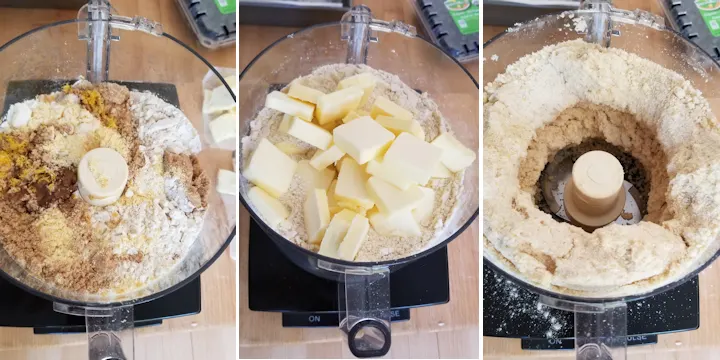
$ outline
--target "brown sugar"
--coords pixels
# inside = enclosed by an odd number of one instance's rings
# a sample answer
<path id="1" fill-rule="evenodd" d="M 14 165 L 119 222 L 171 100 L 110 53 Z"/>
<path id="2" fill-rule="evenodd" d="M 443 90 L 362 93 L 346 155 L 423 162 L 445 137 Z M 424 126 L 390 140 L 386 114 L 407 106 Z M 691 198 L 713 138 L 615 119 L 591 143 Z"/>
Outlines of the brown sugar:
<path id="1" fill-rule="evenodd" d="M 188 200 L 197 208 L 203 208 L 207 207 L 207 199 L 209 195 L 210 180 L 204 171 L 200 166 L 197 157 L 193 155 L 189 155 L 177 154 L 166 151 L 164 154 L 164 164 L 165 170 L 170 176 L 179 178 L 186 190 Z"/>

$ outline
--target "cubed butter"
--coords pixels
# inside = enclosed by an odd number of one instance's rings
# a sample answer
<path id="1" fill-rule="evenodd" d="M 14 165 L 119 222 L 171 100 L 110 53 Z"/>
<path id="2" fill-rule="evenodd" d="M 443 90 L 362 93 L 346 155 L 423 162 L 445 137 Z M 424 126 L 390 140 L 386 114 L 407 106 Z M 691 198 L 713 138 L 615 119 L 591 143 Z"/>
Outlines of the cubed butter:
<path id="1" fill-rule="evenodd" d="M 260 188 L 256 186 L 248 190 L 248 198 L 251 204 L 257 211 L 259 215 L 268 226 L 275 228 L 278 224 L 289 216 L 288 210 L 278 200 L 267 193 Z"/>
<path id="2" fill-rule="evenodd" d="M 231 113 L 225 113 L 210 121 L 208 125 L 209 129 L 214 141 L 218 144 L 226 140 L 232 139 L 236 137 L 237 131 L 237 121 L 235 116 Z"/>
<path id="3" fill-rule="evenodd" d="M 284 141 L 276 144 L 275 143 L 276 147 L 285 153 L 289 155 L 295 155 L 303 153 L 307 151 L 307 149 L 303 149 L 303 148 L 297 145 L 290 142 Z"/>
<path id="4" fill-rule="evenodd" d="M 415 219 L 418 223 L 422 224 L 430 218 L 433 212 L 435 205 L 435 192 L 433 189 L 425 187 L 417 187 L 423 192 L 423 197 L 419 204 L 412 210 L 412 214 Z"/>
<path id="5" fill-rule="evenodd" d="M 366 172 L 369 174 L 384 180 L 389 183 L 392 184 L 402 190 L 406 190 L 412 185 L 418 183 L 408 174 L 392 166 L 385 166 L 384 163 L 376 160 L 372 160 L 366 164 Z"/>
<path id="6" fill-rule="evenodd" d="M 402 190 L 379 178 L 373 176 L 368 179 L 367 186 L 368 191 L 380 211 L 391 215 L 395 213 L 404 211 L 409 212 L 420 204 L 424 197 L 424 194 L 418 186 L 411 186 L 406 190 Z"/>
<path id="7" fill-rule="evenodd" d="M 409 111 L 403 108 L 385 97 L 378 97 L 375 101 L 371 110 L 371 117 L 376 118 L 380 115 L 390 116 L 406 120 L 410 120 L 413 118 L 413 114 Z"/>
<path id="8" fill-rule="evenodd" d="M 340 125 L 342 125 L 342 122 L 340 121 L 334 121 L 336 122 L 327 123 L 323 125 L 321 125 L 322 128 L 330 132 L 331 132 L 337 127 Z"/>
<path id="9" fill-rule="evenodd" d="M 278 127 L 278 131 L 283 133 L 287 133 L 289 129 L 291 118 L 292 120 L 293 116 L 288 114 L 284 114 L 280 123 Z"/>
<path id="10" fill-rule="evenodd" d="M 469 166 L 474 162 L 476 155 L 472 150 L 466 147 L 451 134 L 446 132 L 438 136 L 431 144 L 442 149 L 443 150 L 441 160 L 442 162 L 450 171 L 455 172 L 461 171 Z"/>
<path id="11" fill-rule="evenodd" d="M 318 170 L 321 170 L 326 168 L 335 162 L 341 159 L 345 154 L 340 148 L 335 145 L 331 145 L 328 149 L 323 151 L 319 151 L 311 158 L 310 163 L 311 166 Z"/>
<path id="12" fill-rule="evenodd" d="M 390 143 L 395 137 L 393 133 L 384 128 L 370 117 L 362 117 L 337 127 L 333 132 L 334 142 L 341 150 L 350 156 L 361 165 L 377 157 L 379 153 L 385 150 Z"/>
<path id="13" fill-rule="evenodd" d="M 312 123 L 303 120 L 298 117 L 292 117 L 289 121 L 288 127 L 286 132 L 291 135 L 311 145 L 323 150 L 327 149 L 333 141 L 333 137 L 330 132 Z"/>
<path id="14" fill-rule="evenodd" d="M 367 176 L 354 159 L 350 157 L 345 157 L 342 161 L 342 165 L 340 169 L 335 190 L 335 198 L 338 203 L 342 202 L 354 204 L 358 207 L 366 210 L 370 209 L 375 205 L 373 200 L 368 193 L 366 188 Z"/>
<path id="15" fill-rule="evenodd" d="M 231 75 L 230 75 L 223 78 L 232 90 L 234 94 L 237 94 L 238 86 L 238 80 L 235 74 Z M 219 87 L 223 87 L 222 85 Z"/>
<path id="16" fill-rule="evenodd" d="M 208 101 L 204 103 L 203 113 L 208 114 L 219 113 L 224 111 L 228 111 L 235 107 L 236 103 L 232 96 L 232 93 L 225 88 L 227 87 L 221 86 L 217 87 L 210 91 L 209 96 L 209 100 L 204 99 Z"/>
<path id="17" fill-rule="evenodd" d="M 410 120 L 393 117 L 382 115 L 378 115 L 375 120 L 381 125 L 392 132 L 396 135 L 398 135 L 403 132 L 407 132 L 423 140 L 425 139 L 425 133 L 421 125 L 416 120 L 410 119 Z"/>
<path id="18" fill-rule="evenodd" d="M 389 214 L 381 212 L 374 212 L 368 215 L 369 222 L 377 233 L 383 236 L 417 236 L 421 235 L 421 230 L 416 220 L 413 216 L 410 211 L 404 211 L 393 214 Z"/>
<path id="19" fill-rule="evenodd" d="M 352 221 L 357 214 L 349 210 L 344 209 L 333 216 L 326 230 L 321 242 L 319 252 L 320 255 L 337 258 L 337 253 L 339 245 L 345 237 L 352 222 Z"/>
<path id="20" fill-rule="evenodd" d="M 267 139 L 263 138 L 249 160 L 243 172 L 243 176 L 249 181 L 258 186 L 274 197 L 278 197 L 285 193 L 289 187 L 297 166 L 296 162 L 276 147 Z"/>
<path id="21" fill-rule="evenodd" d="M 216 189 L 219 193 L 229 195 L 233 195 L 237 194 L 239 190 L 237 186 L 236 176 L 235 172 L 223 169 L 220 169 L 218 172 Z"/>
<path id="22" fill-rule="evenodd" d="M 317 90 L 303 85 L 298 82 L 291 83 L 287 94 L 291 97 L 309 103 L 316 104 L 319 96 L 326 95 L 321 91 Z"/>
<path id="23" fill-rule="evenodd" d="M 368 219 L 359 214 L 354 217 L 346 234 L 339 246 L 337 254 L 339 258 L 348 261 L 353 261 L 367 237 L 369 229 L 369 224 Z"/>
<path id="24" fill-rule="evenodd" d="M 356 109 L 358 107 L 364 93 L 362 88 L 354 86 L 327 94 L 318 97 L 315 113 L 315 117 L 320 125 L 337 121 L 339 121 L 351 111 Z"/>
<path id="25" fill-rule="evenodd" d="M 322 170 L 318 170 L 311 166 L 308 160 L 302 160 L 298 162 L 297 169 L 297 173 L 303 180 L 308 190 L 317 189 L 327 190 L 330 185 L 335 178 L 336 172 L 334 169 L 326 168 Z"/>
<path id="26" fill-rule="evenodd" d="M 317 244 L 322 240 L 325 230 L 329 223 L 330 219 L 330 215 L 328 205 L 327 193 L 322 189 L 314 189 L 309 192 L 303 207 L 303 212 L 305 224 L 305 228 L 308 236 L 308 241 L 313 244 Z"/>
<path id="27" fill-rule="evenodd" d="M 364 104 L 368 99 L 372 93 L 374 89 L 377 82 L 375 78 L 372 74 L 368 72 L 369 73 L 362 73 L 346 78 L 342 80 L 338 83 L 338 90 L 348 88 L 353 86 L 357 86 L 363 89 L 364 94 L 361 100 L 360 105 Z"/>
<path id="28" fill-rule="evenodd" d="M 292 98 L 285 94 L 279 91 L 274 91 L 267 95 L 265 106 L 283 113 L 299 117 L 304 120 L 308 121 L 312 121 L 315 106 L 311 104 Z"/>
<path id="29" fill-rule="evenodd" d="M 408 133 L 401 133 L 392 144 L 385 154 L 383 164 L 389 167 L 395 167 L 400 171 L 405 172 L 406 176 L 410 177 L 419 185 L 425 185 L 435 171 L 442 155 L 442 150 Z"/>
<path id="30" fill-rule="evenodd" d="M 335 195 L 335 191 L 337 182 L 337 179 L 334 179 L 328 188 L 327 194 L 328 200 L 329 212 L 330 210 L 331 215 L 338 213 L 344 209 L 337 203 Z"/>
<path id="31" fill-rule="evenodd" d="M 445 165 L 444 166 L 442 162 L 443 161 L 439 162 L 433 173 L 432 177 L 435 178 L 448 178 L 452 176 L 452 174 Z"/>
<path id="32" fill-rule="evenodd" d="M 357 109 L 352 111 L 351 111 L 342 119 L 342 123 L 347 123 L 358 118 L 365 116 L 369 116 L 371 114 L 368 112 L 363 110 Z"/>

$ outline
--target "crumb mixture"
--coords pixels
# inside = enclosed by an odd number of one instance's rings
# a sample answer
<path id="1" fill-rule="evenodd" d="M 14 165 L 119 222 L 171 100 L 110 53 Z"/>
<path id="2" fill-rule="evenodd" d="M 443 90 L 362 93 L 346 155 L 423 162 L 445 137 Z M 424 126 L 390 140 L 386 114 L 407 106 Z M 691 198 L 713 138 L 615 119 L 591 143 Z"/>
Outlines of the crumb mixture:
<path id="1" fill-rule="evenodd" d="M 193 155 L 201 150 L 199 137 L 187 118 L 177 109 L 148 92 L 130 91 L 127 87 L 110 83 L 94 85 L 82 80 L 56 92 L 11 105 L 0 126 L 0 245 L 21 265 L 34 275 L 64 289 L 82 294 L 103 295 L 118 294 L 138 289 L 168 272 L 179 262 L 202 228 L 210 182 Z M 91 150 L 102 147 L 116 150 L 128 163 L 129 177 L 124 193 L 118 201 L 108 206 L 92 206 L 82 200 L 77 191 L 77 168 L 83 156 Z"/>
<path id="2" fill-rule="evenodd" d="M 427 139 L 433 139 L 442 133 L 452 131 L 440 112 L 437 105 L 430 98 L 427 93 L 420 94 L 405 84 L 395 75 L 363 65 L 335 64 L 318 68 L 309 75 L 295 79 L 301 84 L 328 93 L 335 91 L 339 82 L 345 78 L 364 72 L 371 72 L 377 80 L 376 87 L 368 99 L 360 109 L 369 111 L 376 98 L 383 96 L 413 113 L 413 119 L 417 120 L 425 132 Z M 459 172 L 446 179 L 432 178 L 427 185 L 436 192 L 435 205 L 432 216 L 424 223 L 420 224 L 422 235 L 403 237 L 395 236 L 381 236 L 371 226 L 367 238 L 358 252 L 355 261 L 379 261 L 401 258 L 420 251 L 440 232 L 457 207 L 457 200 L 462 189 L 463 172 Z M 266 137 L 271 143 L 288 142 L 306 151 L 290 157 L 297 161 L 310 160 L 316 148 L 278 130 L 283 113 L 264 107 L 250 124 L 250 134 L 241 140 L 243 161 L 247 161 L 261 139 Z M 302 206 L 306 196 L 305 185 L 300 176 L 296 173 L 288 191 L 278 199 L 290 212 L 289 217 L 278 225 L 277 231 L 287 239 L 300 246 L 318 252 L 319 246 L 307 242 Z M 241 177 L 244 190 L 250 189 L 247 180 Z"/>
<path id="3" fill-rule="evenodd" d="M 523 278 L 540 286 L 564 293 L 593 297 L 616 296 L 647 291 L 677 279 L 693 269 L 719 247 L 717 237 L 720 232 L 720 136 L 718 124 L 702 94 L 680 75 L 659 65 L 619 49 L 603 48 L 578 39 L 546 47 L 517 61 L 484 88 L 484 240 L 486 256 Z M 558 150 L 597 137 L 629 153 L 639 161 L 650 181 L 647 214 L 640 223 L 633 225 L 611 224 L 589 233 L 571 224 L 554 220 L 550 215 L 540 210 L 535 202 L 536 183 L 545 165 Z"/>

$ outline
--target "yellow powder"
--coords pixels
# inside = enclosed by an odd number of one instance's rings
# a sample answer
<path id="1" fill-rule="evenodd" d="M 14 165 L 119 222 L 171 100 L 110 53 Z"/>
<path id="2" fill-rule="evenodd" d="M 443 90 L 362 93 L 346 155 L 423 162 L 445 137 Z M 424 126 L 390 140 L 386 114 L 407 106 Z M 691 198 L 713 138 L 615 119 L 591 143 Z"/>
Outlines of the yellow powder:
<path id="1" fill-rule="evenodd" d="M 33 223 L 40 238 L 39 246 L 41 251 L 49 258 L 55 261 L 70 261 L 75 255 L 72 249 L 72 244 L 74 237 L 74 232 L 68 224 L 67 220 L 61 211 L 54 207 L 42 212 L 37 220 Z"/>
<path id="2" fill-rule="evenodd" d="M 110 148 L 116 151 L 126 159 L 129 159 L 129 146 L 126 140 L 115 130 L 104 127 L 100 127 L 91 133 L 85 142 L 85 152 L 101 147 L 106 148 Z"/>

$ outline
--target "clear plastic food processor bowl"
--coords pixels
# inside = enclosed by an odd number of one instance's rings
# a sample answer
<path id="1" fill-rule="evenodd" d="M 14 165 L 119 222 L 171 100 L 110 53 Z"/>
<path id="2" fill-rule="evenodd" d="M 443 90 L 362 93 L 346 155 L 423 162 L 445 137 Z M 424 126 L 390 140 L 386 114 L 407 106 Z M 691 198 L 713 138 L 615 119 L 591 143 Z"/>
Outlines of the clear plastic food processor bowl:
<path id="1" fill-rule="evenodd" d="M 225 151 L 213 151 L 206 147 L 210 135 L 206 133 L 202 113 L 203 91 L 202 78 L 209 72 L 235 96 L 217 71 L 196 52 L 163 30 L 160 24 L 141 17 L 125 17 L 116 15 L 105 1 L 93 0 L 81 9 L 77 18 L 50 24 L 29 31 L 0 46 L 0 103 L 7 108 L 10 102 L 22 101 L 40 94 L 20 94 L 15 89 L 18 82 L 40 80 L 57 92 L 64 83 L 72 83 L 81 76 L 92 82 L 157 83 L 175 86 L 180 108 L 191 121 L 204 143 L 204 149 L 199 155 L 200 164 L 212 181 L 207 211 L 202 231 L 179 264 L 164 277 L 139 290 L 118 295 L 96 296 L 72 292 L 54 286 L 30 274 L 0 247 L 0 275 L 26 291 L 52 301 L 56 311 L 86 317 L 89 343 L 89 358 L 94 359 L 133 359 L 133 305 L 161 297 L 190 282 L 215 261 L 235 235 L 235 215 L 226 210 L 224 203 L 233 199 L 223 198 L 214 189 L 219 168 L 232 168 L 232 153 Z"/>
<path id="2" fill-rule="evenodd" d="M 479 142 L 478 84 L 460 64 L 427 40 L 417 36 L 414 27 L 395 21 L 390 22 L 374 19 L 366 6 L 358 6 L 346 14 L 341 22 L 323 24 L 298 31 L 278 40 L 260 53 L 240 74 L 239 125 L 243 137 L 250 132 L 250 123 L 264 106 L 266 97 L 271 88 L 288 84 L 297 77 L 307 75 L 317 68 L 326 65 L 342 63 L 362 64 L 397 75 L 406 84 L 414 89 L 428 93 L 450 125 L 456 137 L 469 149 L 478 149 Z M 444 246 L 467 228 L 479 213 L 478 194 L 478 164 L 474 164 L 465 170 L 462 192 L 456 212 L 439 236 L 418 253 L 401 259 L 378 262 L 351 262 L 320 255 L 296 245 L 265 224 L 252 203 L 247 199 L 248 183 L 240 182 L 240 199 L 252 217 L 286 256 L 300 267 L 316 275 L 344 282 L 344 291 L 339 294 L 341 329 L 348 333 L 348 344 L 354 355 L 364 357 L 385 355 L 390 347 L 390 273 L 396 267 L 418 259 Z M 244 167 L 240 156 L 240 168 Z"/>
<path id="3" fill-rule="evenodd" d="M 603 46 L 619 48 L 654 62 L 680 74 L 701 91 L 710 104 L 715 114 L 720 114 L 720 68 L 709 55 L 674 31 L 666 27 L 661 17 L 639 10 L 633 12 L 615 9 L 607 1 L 585 1 L 578 11 L 546 16 L 510 29 L 487 42 L 484 47 L 484 55 L 488 60 L 483 63 L 484 81 L 490 82 L 521 57 L 539 50 L 545 46 L 580 38 Z M 626 359 L 627 321 L 626 302 L 657 294 L 672 288 L 692 278 L 718 256 L 719 240 L 701 254 L 690 267 L 691 271 L 680 278 L 668 279 L 647 292 L 630 294 L 609 298 L 588 298 L 566 295 L 528 282 L 514 269 L 499 259 L 495 252 L 485 249 L 483 258 L 499 272 L 512 277 L 515 282 L 539 294 L 541 302 L 546 305 L 575 313 L 575 346 L 578 359 Z M 588 25 L 583 32 L 581 26 L 576 28 L 576 23 L 583 21 Z M 497 61 L 489 61 L 491 55 L 497 55 Z"/>

